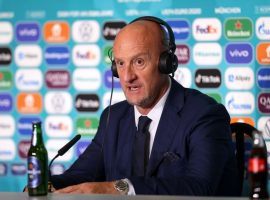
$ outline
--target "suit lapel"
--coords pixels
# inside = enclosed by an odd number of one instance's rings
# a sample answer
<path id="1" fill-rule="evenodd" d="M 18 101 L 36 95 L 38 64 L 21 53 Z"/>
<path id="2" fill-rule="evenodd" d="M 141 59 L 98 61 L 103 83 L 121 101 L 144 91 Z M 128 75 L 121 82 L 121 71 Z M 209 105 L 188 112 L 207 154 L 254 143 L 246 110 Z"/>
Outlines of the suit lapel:
<path id="1" fill-rule="evenodd" d="M 132 147 L 136 130 L 134 115 L 134 111 L 133 106 L 130 106 L 129 110 L 128 111 L 119 122 L 119 129 L 118 142 L 117 149 L 116 166 L 115 171 L 116 169 L 116 175 L 120 178 L 126 177 L 131 175 L 132 165 L 131 167 L 132 161 Z"/>
<path id="2" fill-rule="evenodd" d="M 149 164 L 147 170 L 147 175 L 151 177 L 151 174 L 155 173 L 156 170 L 163 158 L 164 153 L 166 153 L 169 149 L 174 139 L 175 135 L 177 131 L 176 131 L 179 124 L 176 123 L 180 117 L 180 112 L 184 104 L 184 88 L 180 85 L 173 79 L 171 79 L 172 81 L 171 89 L 170 91 L 163 110 L 154 141 L 153 147 L 151 153 Z"/>

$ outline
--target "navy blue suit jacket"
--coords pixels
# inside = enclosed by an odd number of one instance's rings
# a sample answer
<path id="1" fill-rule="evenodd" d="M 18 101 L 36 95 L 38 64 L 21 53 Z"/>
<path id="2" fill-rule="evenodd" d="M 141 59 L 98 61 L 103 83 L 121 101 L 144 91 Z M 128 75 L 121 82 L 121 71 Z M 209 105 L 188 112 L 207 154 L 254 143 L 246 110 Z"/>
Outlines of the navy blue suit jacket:
<path id="1" fill-rule="evenodd" d="M 55 188 L 60 188 L 79 183 L 93 181 L 110 181 L 124 178 L 128 178 L 134 186 L 136 194 L 160 194 L 187 195 L 234 196 L 239 195 L 237 173 L 230 131 L 230 118 L 226 110 L 223 105 L 217 103 L 211 98 L 203 94 L 196 90 L 183 88 L 182 86 L 172 79 L 172 84 L 157 130 L 145 178 L 132 176 L 132 147 L 136 129 L 134 115 L 134 107 L 124 101 L 111 106 L 111 112 L 108 124 L 106 125 L 108 113 L 108 108 L 102 113 L 98 130 L 96 135 L 92 142 L 85 151 L 63 175 L 52 176 L 52 182 Z"/>

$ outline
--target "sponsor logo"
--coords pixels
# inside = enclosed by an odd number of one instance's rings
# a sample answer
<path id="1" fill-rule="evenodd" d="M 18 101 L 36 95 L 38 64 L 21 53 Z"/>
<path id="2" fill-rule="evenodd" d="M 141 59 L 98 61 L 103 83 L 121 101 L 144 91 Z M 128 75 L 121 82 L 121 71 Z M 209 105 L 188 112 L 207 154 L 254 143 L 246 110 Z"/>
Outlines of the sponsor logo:
<path id="1" fill-rule="evenodd" d="M 258 107 L 260 112 L 265 113 L 270 113 L 270 93 L 261 93 L 258 98 Z"/>
<path id="2" fill-rule="evenodd" d="M 40 36 L 40 32 L 39 25 L 36 23 L 18 23 L 16 27 L 16 36 L 18 41 L 23 42 L 34 42 L 38 41 Z"/>
<path id="3" fill-rule="evenodd" d="M 16 86 L 19 90 L 30 91 L 36 91 L 41 89 L 43 82 L 43 76 L 40 70 L 38 69 L 21 69 L 17 71 L 15 77 L 16 82 Z"/>
<path id="4" fill-rule="evenodd" d="M 42 110 L 42 96 L 38 93 L 19 93 L 17 97 L 17 108 L 20 113 L 27 114 L 37 114 L 41 112 Z"/>
<path id="5" fill-rule="evenodd" d="M 47 64 L 50 65 L 67 65 L 69 61 L 70 56 L 69 49 L 67 47 L 63 46 L 50 46 L 52 47 L 47 47 L 45 51 L 45 55 L 44 56 Z"/>
<path id="6" fill-rule="evenodd" d="M 9 65 L 11 62 L 12 58 L 12 54 L 10 48 L 0 48 L 0 66 L 3 65 Z"/>
<path id="7" fill-rule="evenodd" d="M 124 100 L 126 99 L 124 93 L 121 91 L 117 92 L 114 92 L 112 98 L 111 105 L 112 105 L 119 102 Z M 103 96 L 103 109 L 104 109 L 109 105 L 111 94 L 110 92 L 106 92 Z"/>
<path id="8" fill-rule="evenodd" d="M 99 122 L 98 118 L 91 117 L 84 117 L 82 118 L 78 118 L 76 122 L 76 132 L 79 134 L 83 135 L 87 135 L 94 136 L 96 133 L 98 128 Z"/>
<path id="9" fill-rule="evenodd" d="M 69 71 L 63 70 L 53 70 L 55 71 L 49 70 L 51 71 L 47 71 L 45 77 L 45 81 L 48 88 L 54 88 L 61 89 L 68 88 L 70 84 L 71 81 Z"/>
<path id="10" fill-rule="evenodd" d="M 226 95 L 225 102 L 226 108 L 230 114 L 250 114 L 254 111 L 255 103 L 254 96 L 249 92 L 230 92 Z"/>
<path id="11" fill-rule="evenodd" d="M 183 86 L 188 88 L 191 87 L 192 81 L 191 71 L 187 68 L 180 67 L 179 69 L 178 67 L 174 74 L 174 79 L 178 82 Z"/>
<path id="12" fill-rule="evenodd" d="M 11 42 L 13 37 L 13 31 L 12 24 L 10 22 L 6 22 L 2 21 L 1 23 L 0 21 L 0 44 L 7 44 Z"/>
<path id="13" fill-rule="evenodd" d="M 105 85 L 107 88 L 111 88 L 112 86 L 112 72 L 109 68 L 109 70 L 106 70 L 104 74 L 104 81 Z M 119 88 L 117 89 L 121 88 L 120 82 L 119 78 L 113 77 L 114 84 L 114 88 Z"/>
<path id="14" fill-rule="evenodd" d="M 260 43 L 257 47 L 257 60 L 260 64 L 265 65 L 269 65 L 270 63 L 270 44 L 269 42 L 267 43 Z"/>
<path id="15" fill-rule="evenodd" d="M 68 116 L 50 116 L 46 118 L 45 123 L 45 128 L 46 134 L 50 137 L 58 137 L 56 138 L 63 137 L 68 137 L 71 135 L 73 128 L 73 124 L 71 118 Z"/>
<path id="16" fill-rule="evenodd" d="M 225 21 L 225 36 L 229 39 L 249 39 L 252 35 L 252 23 L 250 19 L 246 18 L 232 18 Z"/>
<path id="17" fill-rule="evenodd" d="M 216 88 L 220 86 L 221 84 L 221 72 L 217 69 L 198 69 L 195 74 L 195 83 L 197 87 L 202 88 Z"/>
<path id="18" fill-rule="evenodd" d="M 253 119 L 249 117 L 231 117 L 231 123 L 240 122 L 250 124 L 251 126 L 255 126 L 255 123 Z"/>
<path id="19" fill-rule="evenodd" d="M 12 75 L 10 71 L 0 71 L 0 90 L 6 90 L 11 88 L 12 86 Z"/>
<path id="20" fill-rule="evenodd" d="M 257 37 L 261 40 L 270 40 L 270 17 L 261 17 L 257 19 L 256 24 L 256 33 Z"/>
<path id="21" fill-rule="evenodd" d="M 25 175 L 27 171 L 26 165 L 24 164 L 12 164 L 11 169 L 12 174 L 15 175 Z"/>
<path id="22" fill-rule="evenodd" d="M 40 121 L 40 118 L 36 117 L 23 117 L 19 119 L 17 124 L 17 128 L 20 134 L 26 136 L 31 136 L 32 134 L 32 122 L 35 121 Z"/>
<path id="23" fill-rule="evenodd" d="M 261 130 L 265 139 L 270 139 L 270 117 L 268 116 L 262 116 L 264 117 L 260 117 L 257 124 L 258 127 L 257 127 L 260 132 Z"/>
<path id="24" fill-rule="evenodd" d="M 190 28 L 188 22 L 189 21 L 183 20 L 171 20 L 166 22 L 169 24 L 173 31 L 175 38 L 175 40 L 186 40 L 189 36 L 190 32 Z"/>
<path id="25" fill-rule="evenodd" d="M 226 70 L 225 75 L 225 83 L 227 88 L 233 90 L 247 90 L 251 89 L 254 85 L 254 74 L 252 69 L 248 67 L 230 67 Z"/>
<path id="26" fill-rule="evenodd" d="M 65 144 L 69 142 L 69 140 L 67 139 L 48 139 L 45 145 L 48 153 L 48 156 L 49 160 L 52 160 L 56 154 L 57 154 L 59 149 L 65 145 Z M 73 148 L 75 147 L 73 147 L 68 151 L 64 154 L 64 155 L 57 158 L 57 161 L 62 162 L 67 162 L 71 160 L 73 156 Z"/>
<path id="27" fill-rule="evenodd" d="M 15 61 L 18 66 L 23 67 L 37 67 L 41 65 L 42 59 L 42 51 L 39 45 L 20 45 L 16 47 L 15 52 Z"/>
<path id="28" fill-rule="evenodd" d="M 91 142 L 87 141 L 80 141 L 76 146 L 76 156 L 80 156 L 85 150 L 89 145 Z"/>
<path id="29" fill-rule="evenodd" d="M 99 97 L 95 94 L 80 94 L 76 96 L 75 104 L 75 108 L 79 111 L 84 112 L 94 112 L 98 111 L 98 110 L 100 106 L 100 102 Z"/>
<path id="30" fill-rule="evenodd" d="M 71 95 L 67 92 L 48 92 L 45 96 L 45 107 L 46 111 L 50 114 L 67 114 L 71 111 L 72 107 L 72 99 Z"/>
<path id="31" fill-rule="evenodd" d="M 47 22 L 44 26 L 44 40 L 49 43 L 64 43 L 68 41 L 70 36 L 69 34 L 70 32 L 68 23 L 63 21 L 49 21 L 51 22 Z"/>
<path id="32" fill-rule="evenodd" d="M 216 93 L 207 93 L 207 95 L 213 98 L 216 102 L 221 103 L 222 103 L 222 99 L 220 94 Z"/>
<path id="33" fill-rule="evenodd" d="M 7 112 L 12 110 L 13 101 L 11 95 L 9 94 L 2 94 L 4 93 L 0 94 L 0 111 L 3 112 Z"/>
<path id="34" fill-rule="evenodd" d="M 15 122 L 13 117 L 8 115 L 0 115 L 0 137 L 12 137 L 14 135 L 15 129 Z"/>
<path id="35" fill-rule="evenodd" d="M 200 65 L 211 66 L 220 64 L 222 59 L 222 49 L 219 43 L 198 43 L 194 46 L 193 50 L 193 54 L 194 62 L 198 65 Z"/>
<path id="36" fill-rule="evenodd" d="M 270 87 L 270 68 L 262 68 L 260 69 L 259 69 L 257 77 L 258 85 L 258 86 L 263 89 L 269 89 Z"/>
<path id="37" fill-rule="evenodd" d="M 106 22 L 103 27 L 103 37 L 107 40 L 114 40 L 117 34 L 121 29 L 122 28 L 126 25 L 126 22 L 122 21 L 114 21 L 109 22 Z"/>
<path id="38" fill-rule="evenodd" d="M 15 149 L 16 149 L 15 144 L 13 140 L 14 139 L 1 139 L 0 142 L 0 160 L 3 161 L 10 161 L 14 159 L 15 157 L 16 152 Z"/>
<path id="39" fill-rule="evenodd" d="M 65 169 L 64 165 L 62 164 L 53 164 L 51 167 L 51 174 L 54 175 L 58 175 L 64 173 Z"/>
<path id="40" fill-rule="evenodd" d="M 77 45 L 73 48 L 72 55 L 73 61 L 75 65 L 81 67 L 94 66 L 98 65 L 101 59 L 101 57 L 100 48 L 96 45 L 92 44 L 90 45 Z"/>
<path id="41" fill-rule="evenodd" d="M 100 87 L 101 83 L 101 75 L 99 70 L 97 69 L 76 69 L 73 74 L 73 84 L 75 88 L 76 89 L 81 91 L 92 90 L 96 90 Z"/>
<path id="42" fill-rule="evenodd" d="M 27 158 L 28 152 L 30 148 L 31 144 L 31 141 L 25 140 L 23 140 L 19 142 L 18 147 L 18 152 L 20 157 L 24 159 Z"/>
<path id="43" fill-rule="evenodd" d="M 176 49 L 175 54 L 177 56 L 178 60 L 178 64 L 185 64 L 189 62 L 190 58 L 190 51 L 188 46 L 186 45 L 176 45 Z"/>
<path id="44" fill-rule="evenodd" d="M 7 164 L 6 163 L 2 163 L 1 161 L 0 166 L 0 176 L 5 176 L 7 173 Z M 1 25 L 0 24 L 0 26 L 1 26 Z"/>
<path id="45" fill-rule="evenodd" d="M 227 45 L 225 50 L 226 52 L 226 59 L 228 63 L 240 64 L 245 63 L 250 63 L 252 60 L 253 52 L 252 47 L 250 44 L 244 43 L 235 43 L 233 44 L 229 44 Z"/>
<path id="46" fill-rule="evenodd" d="M 195 19 L 192 25 L 192 30 L 194 38 L 199 41 L 215 41 L 220 39 L 222 32 L 221 22 L 216 18 L 198 18 L 196 19 Z"/>
<path id="47" fill-rule="evenodd" d="M 72 26 L 72 36 L 75 42 L 97 42 L 98 38 L 99 40 L 100 32 L 100 28 L 98 22 L 93 20 L 84 20 L 80 21 L 75 21 Z"/>
<path id="48" fill-rule="evenodd" d="M 109 54 L 112 48 L 111 44 L 110 46 L 107 46 L 105 47 L 103 52 L 104 58 L 105 63 L 111 65 L 111 60 L 109 56 Z"/>

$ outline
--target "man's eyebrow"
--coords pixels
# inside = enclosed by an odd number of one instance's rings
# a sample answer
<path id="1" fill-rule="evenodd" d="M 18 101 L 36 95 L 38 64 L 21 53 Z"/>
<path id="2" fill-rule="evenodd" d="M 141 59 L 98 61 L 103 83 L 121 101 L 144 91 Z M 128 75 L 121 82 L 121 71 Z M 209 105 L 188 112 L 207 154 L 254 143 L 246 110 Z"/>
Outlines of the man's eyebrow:
<path id="1" fill-rule="evenodd" d="M 145 56 L 143 55 L 149 56 L 151 55 L 147 52 L 142 52 L 137 54 L 136 54 L 132 56 L 130 60 L 131 60 L 140 56 Z M 120 58 L 115 57 L 115 60 L 123 60 L 120 56 Z"/>

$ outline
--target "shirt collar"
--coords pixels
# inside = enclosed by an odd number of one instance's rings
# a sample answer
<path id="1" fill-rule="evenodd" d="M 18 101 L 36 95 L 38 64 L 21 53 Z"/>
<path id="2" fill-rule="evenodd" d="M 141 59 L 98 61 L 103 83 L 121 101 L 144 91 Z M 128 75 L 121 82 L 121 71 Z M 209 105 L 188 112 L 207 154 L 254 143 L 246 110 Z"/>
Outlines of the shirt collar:
<path id="1" fill-rule="evenodd" d="M 162 97 L 150 111 L 146 116 L 152 120 L 155 120 L 157 118 L 159 119 L 163 110 L 165 103 L 169 94 L 169 92 L 171 88 L 171 79 L 169 79 L 169 86 L 166 91 L 164 95 Z M 137 106 L 134 106 L 135 120 L 136 127 L 137 127 L 139 118 L 142 114 L 140 113 L 136 107 Z"/>

